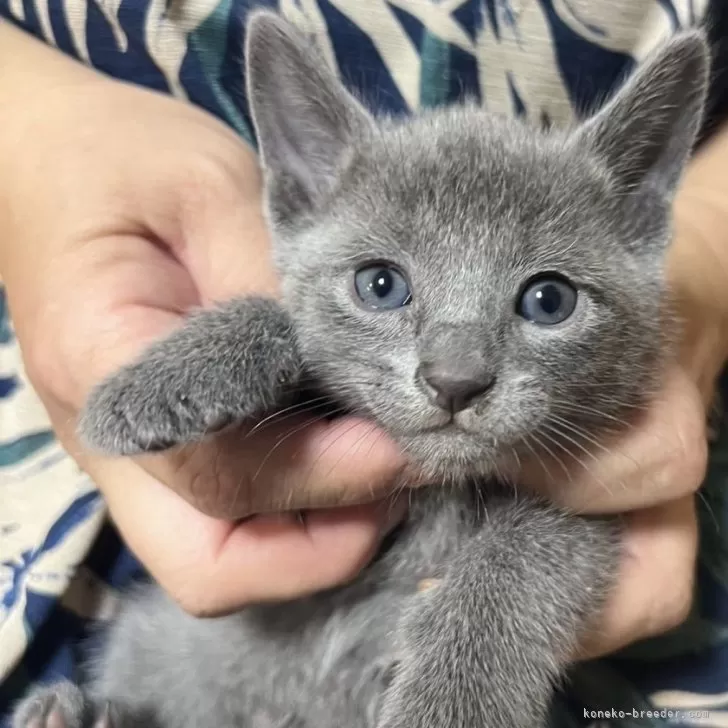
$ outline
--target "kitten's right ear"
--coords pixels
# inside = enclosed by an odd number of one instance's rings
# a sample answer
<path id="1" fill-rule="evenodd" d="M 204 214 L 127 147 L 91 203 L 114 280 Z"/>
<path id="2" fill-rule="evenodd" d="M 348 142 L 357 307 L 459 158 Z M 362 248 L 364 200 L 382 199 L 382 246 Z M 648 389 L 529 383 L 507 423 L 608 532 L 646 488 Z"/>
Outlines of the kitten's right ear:
<path id="1" fill-rule="evenodd" d="M 291 223 L 298 217 L 314 210 L 331 192 L 354 140 L 364 135 L 373 125 L 373 119 L 345 88 L 321 54 L 305 36 L 288 22 L 272 12 L 263 10 L 252 13 L 247 26 L 246 55 L 248 100 L 256 131 L 267 185 L 269 209 L 275 225 Z"/>

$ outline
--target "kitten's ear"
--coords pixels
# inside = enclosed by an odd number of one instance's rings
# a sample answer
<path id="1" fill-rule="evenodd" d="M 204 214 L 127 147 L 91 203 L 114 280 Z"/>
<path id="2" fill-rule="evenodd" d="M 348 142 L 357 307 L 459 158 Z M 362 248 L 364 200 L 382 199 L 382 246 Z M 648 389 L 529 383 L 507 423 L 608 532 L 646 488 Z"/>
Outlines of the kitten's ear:
<path id="1" fill-rule="evenodd" d="M 284 19 L 269 11 L 256 11 L 249 18 L 246 45 L 247 83 L 249 103 L 257 134 L 268 189 L 269 205 L 275 223 L 289 223 L 297 216 L 314 210 L 332 190 L 352 142 L 372 128 L 373 120 L 341 83 L 322 55 L 304 35 Z"/>
<path id="2" fill-rule="evenodd" d="M 599 113 L 582 125 L 575 135 L 577 143 L 586 143 L 605 160 L 625 192 L 658 196 L 659 203 L 669 203 L 676 189 L 697 137 L 706 99 L 710 61 L 708 45 L 701 31 L 686 31 L 676 36 L 640 65 L 633 75 Z"/>

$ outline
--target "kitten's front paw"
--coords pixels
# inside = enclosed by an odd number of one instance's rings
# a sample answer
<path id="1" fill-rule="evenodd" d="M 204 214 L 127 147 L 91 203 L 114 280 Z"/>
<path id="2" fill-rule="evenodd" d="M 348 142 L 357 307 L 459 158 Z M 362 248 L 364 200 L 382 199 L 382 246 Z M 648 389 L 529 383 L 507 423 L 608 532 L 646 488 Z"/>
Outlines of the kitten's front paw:
<path id="1" fill-rule="evenodd" d="M 195 441 L 229 424 L 264 414 L 280 404 L 290 386 L 298 380 L 302 366 L 291 323 L 285 311 L 275 302 L 262 299 L 242 299 L 192 315 L 181 328 L 149 348 L 139 361 L 126 367 L 99 385 L 92 393 L 81 415 L 79 430 L 82 439 L 93 449 L 113 455 L 129 455 L 160 450 Z"/>
<path id="2" fill-rule="evenodd" d="M 82 415 L 79 428 L 84 441 L 96 450 L 115 455 L 128 455 L 165 450 L 176 445 L 198 440 L 232 421 L 229 409 L 220 403 L 207 400 L 203 392 L 189 392 L 189 383 L 184 381 L 184 370 L 176 370 L 173 363 L 145 359 L 120 371 L 93 392 Z"/>
<path id="3" fill-rule="evenodd" d="M 70 682 L 63 682 L 53 686 L 41 688 L 32 693 L 17 707 L 12 719 L 12 728 L 123 728 L 123 723 L 111 705 L 105 705 L 103 709 L 96 711 L 86 699 L 82 691 Z"/>

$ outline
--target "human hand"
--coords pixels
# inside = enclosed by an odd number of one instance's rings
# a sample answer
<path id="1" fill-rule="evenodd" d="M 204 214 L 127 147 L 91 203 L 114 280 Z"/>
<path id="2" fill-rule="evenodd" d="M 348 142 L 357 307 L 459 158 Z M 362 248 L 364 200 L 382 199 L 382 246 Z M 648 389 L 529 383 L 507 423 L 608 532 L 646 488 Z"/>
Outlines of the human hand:
<path id="1" fill-rule="evenodd" d="M 29 67 L 53 80 L 38 93 L 9 97 L 9 87 L 0 83 L 0 96 L 14 112 L 0 131 L 4 209 L 0 215 L 0 266 L 28 376 L 46 407 L 60 440 L 98 485 L 125 540 L 162 586 L 191 613 L 221 613 L 251 601 L 290 597 L 331 586 L 354 576 L 373 554 L 385 533 L 402 516 L 402 508 L 390 500 L 371 503 L 376 490 L 390 484 L 404 464 L 398 449 L 370 424 L 347 417 L 332 423 L 307 421 L 304 415 L 281 419 L 250 435 L 231 431 L 194 446 L 134 460 L 105 459 L 82 450 L 74 432 L 77 415 L 92 386 L 137 355 L 145 345 L 181 324 L 188 309 L 245 294 L 277 295 L 261 208 L 261 191 L 255 156 L 229 129 L 195 107 L 101 77 L 2 25 L 19 52 L 35 54 L 23 64 L 23 89 L 42 80 L 27 77 Z M 285 502 L 291 509 L 350 504 L 344 508 L 309 511 L 302 521 L 288 515 L 257 517 L 239 524 L 234 519 L 273 509 Z M 255 477 L 257 488 L 239 488 L 240 479 Z"/>
<path id="2" fill-rule="evenodd" d="M 595 443 L 568 432 L 575 442 L 572 457 L 554 447 L 554 457 L 546 458 L 543 463 L 529 462 L 521 474 L 521 482 L 575 512 L 590 514 L 621 514 L 625 529 L 623 557 L 615 588 L 604 611 L 582 643 L 579 658 L 586 659 L 609 653 L 640 639 L 656 636 L 684 622 L 692 603 L 698 540 L 695 494 L 702 483 L 707 465 L 707 411 L 712 403 L 717 378 L 728 356 L 728 298 L 725 287 L 725 265 L 719 265 L 693 223 L 697 217 L 706 220 L 702 206 L 692 203 L 686 193 L 676 202 L 675 235 L 668 259 L 668 272 L 675 309 L 684 326 L 678 354 L 668 367 L 657 396 L 616 442 Z"/>

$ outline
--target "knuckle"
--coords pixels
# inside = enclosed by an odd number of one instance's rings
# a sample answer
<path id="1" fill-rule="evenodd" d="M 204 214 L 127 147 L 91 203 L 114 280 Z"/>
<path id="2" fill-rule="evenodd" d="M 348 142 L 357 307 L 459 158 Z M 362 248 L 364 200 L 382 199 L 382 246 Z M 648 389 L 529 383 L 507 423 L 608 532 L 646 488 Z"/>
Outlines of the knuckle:
<path id="1" fill-rule="evenodd" d="M 222 611 L 214 599 L 215 590 L 205 587 L 207 586 L 198 579 L 191 580 L 188 578 L 180 584 L 167 589 L 174 600 L 185 613 L 197 618 L 204 618 L 216 616 Z"/>
<path id="2" fill-rule="evenodd" d="M 52 340 L 45 336 L 42 330 L 36 327 L 31 333 L 26 332 L 24 336 L 19 337 L 19 341 L 25 373 L 33 387 L 40 392 L 53 389 L 53 382 L 52 363 L 56 357 Z"/>
<path id="3" fill-rule="evenodd" d="M 665 600 L 660 607 L 660 614 L 659 618 L 653 625 L 652 635 L 654 635 L 669 631 L 682 625 L 688 617 L 691 611 L 693 603 L 693 583 L 691 579 L 687 584 L 679 587 L 676 586 L 671 594 Z"/>
<path id="4" fill-rule="evenodd" d="M 646 636 L 656 636 L 678 627 L 686 621 L 692 610 L 694 598 L 695 572 L 695 553 L 686 549 L 684 553 L 684 564 L 674 570 L 665 571 L 664 583 L 662 588 L 655 591 L 651 605 L 651 613 L 648 620 L 648 628 Z"/>
<path id="5" fill-rule="evenodd" d="M 199 511 L 210 517 L 218 519 L 237 519 L 252 515 L 254 504 L 250 495 L 253 491 L 251 475 L 246 467 L 235 467 L 236 460 L 216 437 L 212 437 L 205 441 L 186 446 L 173 453 L 173 481 L 176 485 L 175 489 Z"/>
<path id="6" fill-rule="evenodd" d="M 231 458 L 230 451 L 220 441 L 211 462 L 211 479 L 215 484 L 213 488 L 214 495 L 212 507 L 219 509 L 229 518 L 243 518 L 252 514 L 254 505 L 253 500 L 254 488 L 252 483 L 253 475 L 247 467 L 235 467 L 235 459 Z"/>
<path id="7" fill-rule="evenodd" d="M 68 360 L 63 351 L 41 331 L 20 343 L 24 374 L 32 388 L 46 408 L 49 416 L 55 425 L 63 424 L 62 430 L 66 430 L 66 423 L 55 423 L 55 407 L 60 406 L 74 415 L 78 412 L 79 403 L 76 394 L 76 383 L 71 372 Z"/>
<path id="8" fill-rule="evenodd" d="M 681 438 L 681 451 L 676 463 L 676 469 L 681 481 L 690 492 L 695 492 L 701 486 L 707 470 L 709 454 L 709 449 L 704 427 L 699 430 Z"/>
<path id="9" fill-rule="evenodd" d="M 69 336 L 69 318 L 54 311 L 41 319 L 32 317 L 22 323 L 22 328 L 16 331 L 25 376 L 46 407 L 50 404 L 59 404 L 75 413 L 82 402 L 79 390 L 79 380 L 84 369 L 78 362 L 84 360 L 84 347 L 78 344 L 77 326 Z"/>
<path id="10" fill-rule="evenodd" d="M 183 193 L 180 197 L 188 213 L 193 217 L 203 213 L 210 205 L 214 205 L 215 209 L 238 202 L 240 184 L 237 176 L 231 165 L 213 155 L 207 154 L 197 156 L 180 183 L 179 189 Z"/>

